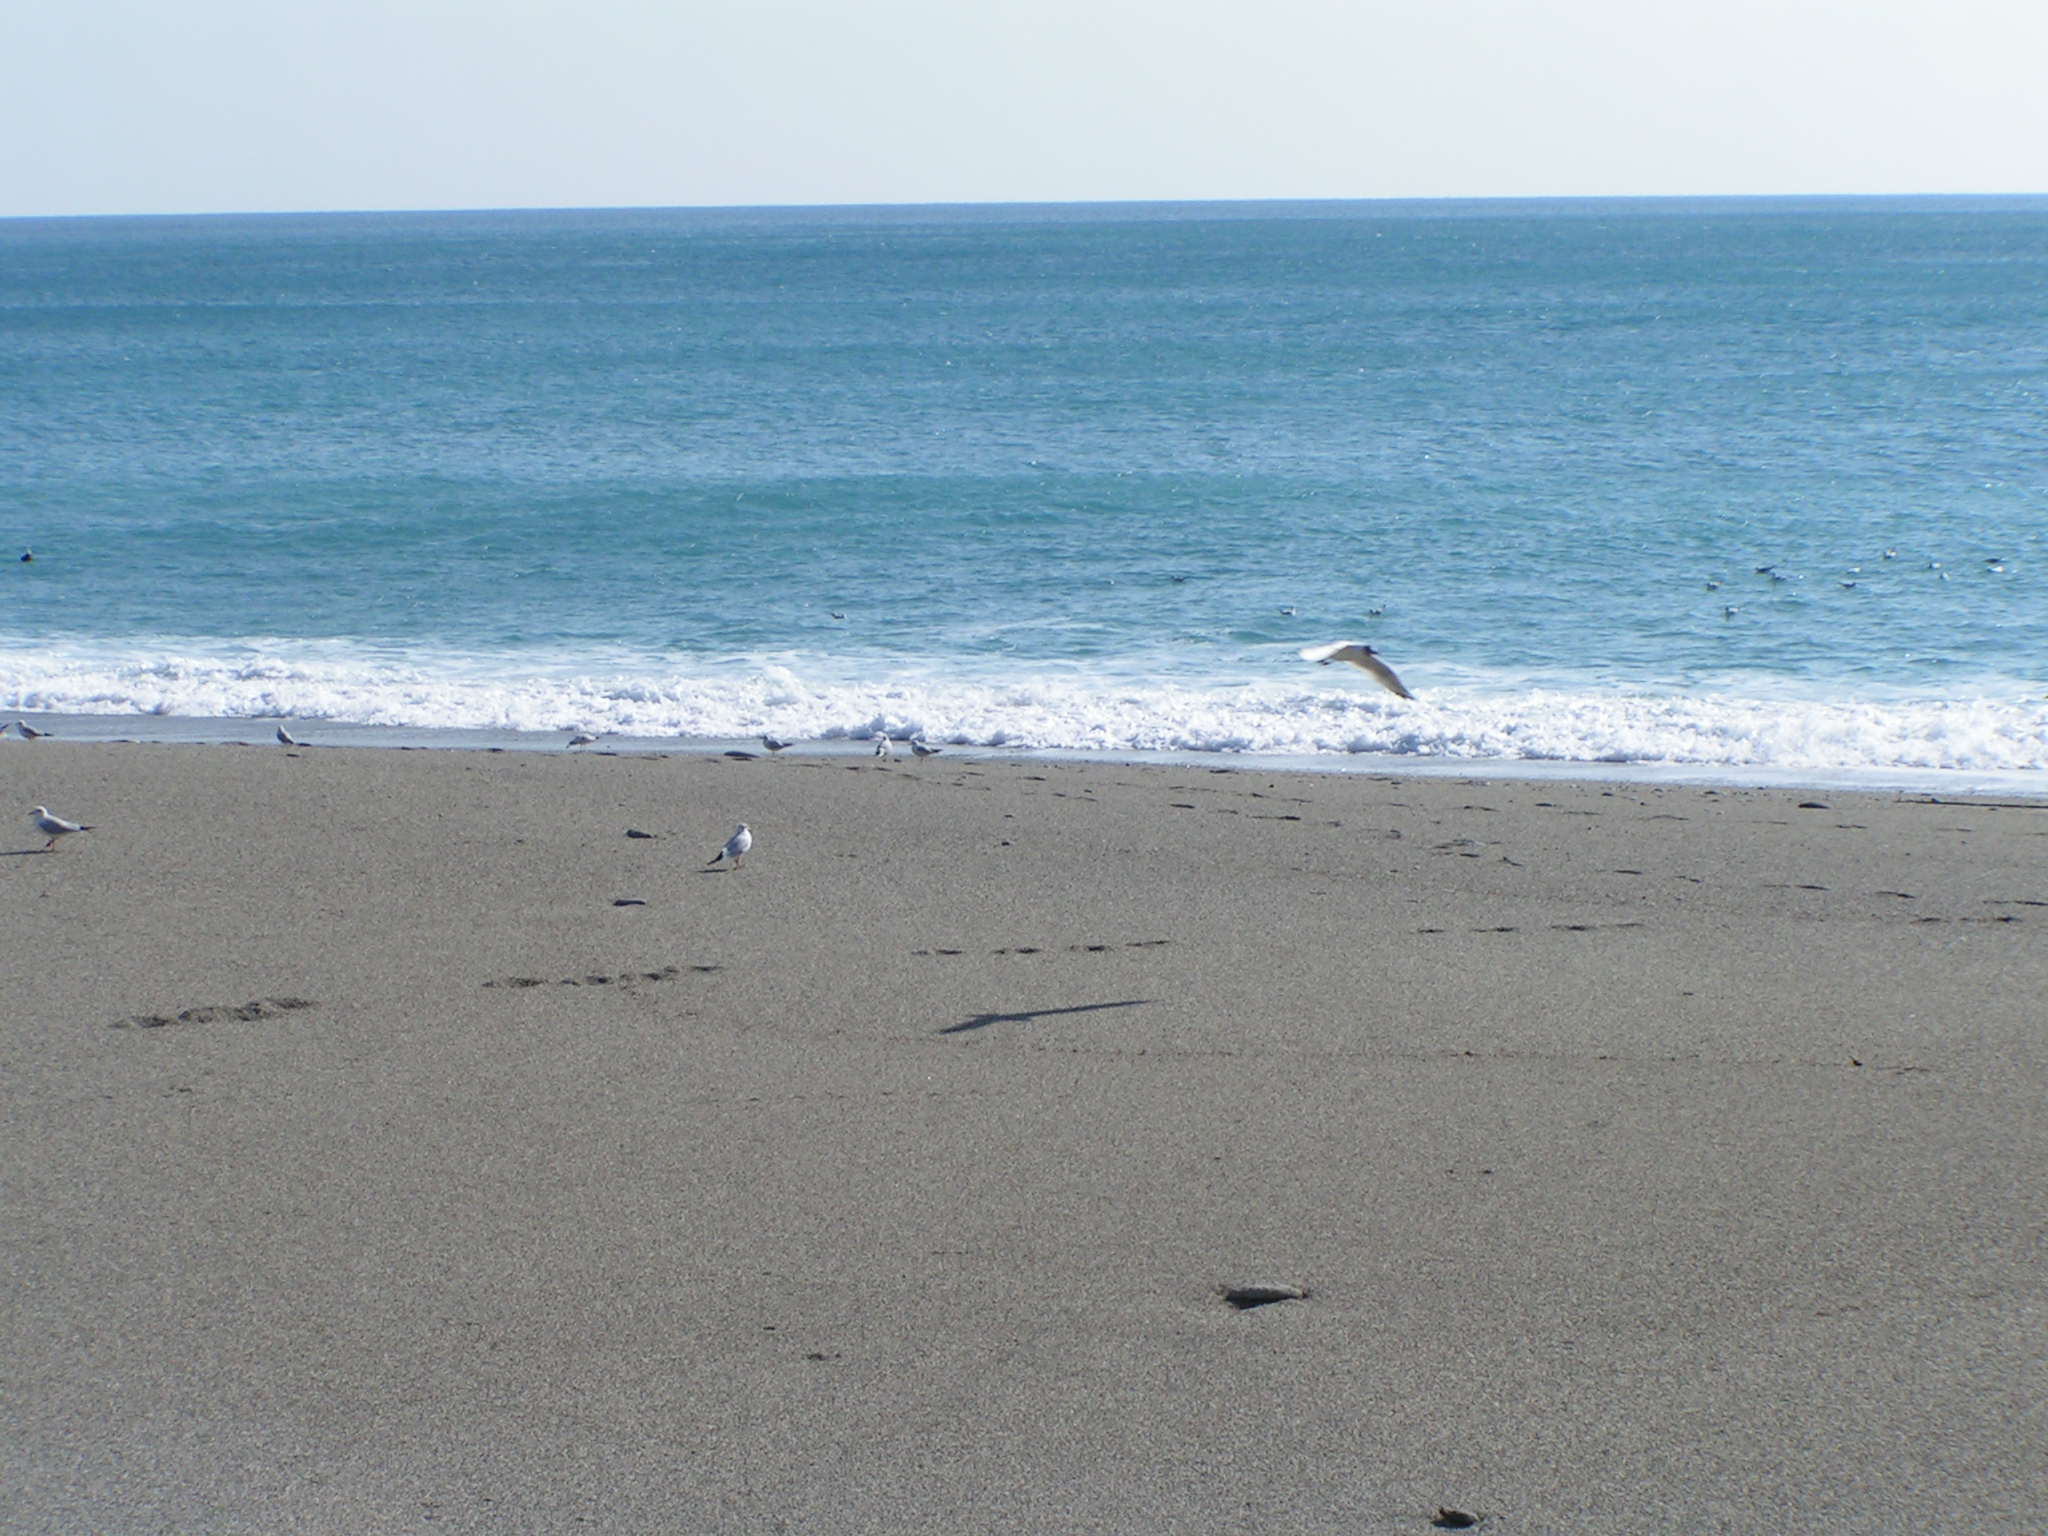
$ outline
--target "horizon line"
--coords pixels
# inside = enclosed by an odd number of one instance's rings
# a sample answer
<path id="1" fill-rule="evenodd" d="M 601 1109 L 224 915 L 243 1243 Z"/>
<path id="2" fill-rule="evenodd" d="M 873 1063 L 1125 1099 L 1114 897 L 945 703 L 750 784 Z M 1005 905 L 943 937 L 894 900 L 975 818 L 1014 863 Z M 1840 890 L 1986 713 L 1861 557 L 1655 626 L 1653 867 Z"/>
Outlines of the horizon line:
<path id="1" fill-rule="evenodd" d="M 200 220 L 612 214 L 685 214 L 718 215 L 1000 213 L 1009 212 L 1144 210 L 1152 212 L 1240 209 L 1255 213 L 1288 210 L 1428 210 L 1460 208 L 1656 205 L 1668 206 L 1913 205 L 1931 210 L 2037 205 L 2048 210 L 2048 192 L 1797 192 L 1789 193 L 1639 193 L 1240 198 L 1095 198 L 1058 201 L 993 199 L 913 202 L 735 203 L 503 204 L 255 209 L 212 209 L 136 212 L 0 214 L 0 224 Z"/>

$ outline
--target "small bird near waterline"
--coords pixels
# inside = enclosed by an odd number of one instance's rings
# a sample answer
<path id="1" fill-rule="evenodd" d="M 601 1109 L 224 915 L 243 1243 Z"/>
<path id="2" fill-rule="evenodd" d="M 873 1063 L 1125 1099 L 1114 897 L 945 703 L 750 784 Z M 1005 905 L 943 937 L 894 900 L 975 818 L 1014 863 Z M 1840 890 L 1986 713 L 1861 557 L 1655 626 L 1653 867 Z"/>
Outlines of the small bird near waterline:
<path id="1" fill-rule="evenodd" d="M 290 734 L 281 724 L 276 730 L 276 738 L 280 745 L 288 747 L 295 747 L 302 744 Z"/>
<path id="2" fill-rule="evenodd" d="M 920 759 L 938 755 L 942 751 L 941 747 L 929 744 L 921 740 L 914 739 L 911 743 L 911 749 L 915 757 Z"/>
<path id="3" fill-rule="evenodd" d="M 47 852 L 54 848 L 62 837 L 80 832 L 93 830 L 91 826 L 79 824 L 51 814 L 46 807 L 37 806 L 33 808 L 32 820 L 38 831 L 50 838 L 43 851 Z"/>
<path id="4" fill-rule="evenodd" d="M 764 747 L 771 755 L 778 754 L 793 745 L 792 741 L 775 738 L 764 734 L 761 738 Z"/>
<path id="5" fill-rule="evenodd" d="M 15 727 L 24 740 L 35 740 L 43 737 L 50 733 L 31 727 L 25 720 L 16 720 Z"/>
<path id="6" fill-rule="evenodd" d="M 1333 661 L 1343 661 L 1366 672 L 1385 688 L 1402 699 L 1414 699 L 1413 695 L 1368 644 L 1350 641 L 1341 641 L 1300 650 L 1298 654 L 1304 659 L 1326 665 Z"/>
<path id="7" fill-rule="evenodd" d="M 567 745 L 572 748 L 592 744 L 599 739 L 598 735 L 586 732 L 579 732 L 571 737 Z"/>
<path id="8" fill-rule="evenodd" d="M 742 823 L 709 863 L 713 867 L 725 862 L 731 869 L 737 869 L 746 853 L 750 850 L 753 840 L 749 827 Z"/>
<path id="9" fill-rule="evenodd" d="M 893 744 L 890 738 L 885 735 L 877 738 L 874 755 L 878 760 L 887 761 L 893 759 Z"/>

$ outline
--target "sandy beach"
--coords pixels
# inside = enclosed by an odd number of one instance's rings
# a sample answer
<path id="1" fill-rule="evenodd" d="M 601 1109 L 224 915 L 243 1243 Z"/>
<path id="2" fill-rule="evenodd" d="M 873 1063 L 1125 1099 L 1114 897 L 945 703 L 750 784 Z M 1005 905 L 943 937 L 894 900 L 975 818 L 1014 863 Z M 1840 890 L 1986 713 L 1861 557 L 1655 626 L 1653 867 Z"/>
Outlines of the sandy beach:
<path id="1" fill-rule="evenodd" d="M 72 744 L 0 743 L 0 967 L 5 1259 L 0 1524 L 12 1531 L 1426 1532 L 1442 1507 L 1506 1532 L 2022 1530 L 2040 1525 L 2048 1477 L 2048 806 L 1852 794 L 1317 775 L 1121 765 Z M 33 804 L 93 825 L 44 855 Z M 756 842 L 737 872 L 704 866 L 741 820 Z M 1239 1311 L 1226 1288 L 1295 1286 L 1304 1297 Z"/>

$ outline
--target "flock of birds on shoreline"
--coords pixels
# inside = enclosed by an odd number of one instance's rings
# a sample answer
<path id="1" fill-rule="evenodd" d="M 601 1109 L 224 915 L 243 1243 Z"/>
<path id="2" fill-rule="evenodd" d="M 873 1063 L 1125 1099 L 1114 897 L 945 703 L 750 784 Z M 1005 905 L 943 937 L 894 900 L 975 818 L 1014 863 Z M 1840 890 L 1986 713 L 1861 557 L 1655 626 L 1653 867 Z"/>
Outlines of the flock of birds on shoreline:
<path id="1" fill-rule="evenodd" d="M 1369 644 L 1355 641 L 1340 641 L 1303 649 L 1298 653 L 1303 659 L 1325 665 L 1340 661 L 1359 668 L 1382 687 L 1403 699 L 1415 698 Z M 48 840 L 41 852 L 50 853 L 65 836 L 92 830 L 91 826 L 62 818 L 40 805 L 32 808 L 32 823 Z M 712 868 L 738 869 L 753 843 L 750 828 L 742 822 L 709 862 Z M 915 759 L 923 760 L 940 754 L 944 748 L 913 737 L 907 744 Z M 883 763 L 894 759 L 894 742 L 887 734 L 877 736 L 873 755 Z M 279 724 L 274 731 L 277 744 L 291 749 L 307 745 Z M 764 735 L 761 742 L 772 757 L 790 748 L 796 742 Z M 599 742 L 606 733 L 577 732 L 566 744 L 573 749 Z M 36 740 L 50 734 L 18 719 L 14 726 L 24 740 Z"/>

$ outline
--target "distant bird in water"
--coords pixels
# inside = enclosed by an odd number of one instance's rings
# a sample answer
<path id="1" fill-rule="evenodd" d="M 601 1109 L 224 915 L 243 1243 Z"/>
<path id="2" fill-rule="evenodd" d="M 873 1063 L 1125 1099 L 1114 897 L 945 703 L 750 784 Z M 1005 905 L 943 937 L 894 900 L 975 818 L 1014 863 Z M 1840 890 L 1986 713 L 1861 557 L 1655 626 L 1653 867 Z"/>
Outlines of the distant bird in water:
<path id="1" fill-rule="evenodd" d="M 1733 606 L 1726 606 L 1724 609 L 1724 620 L 1731 619 L 1739 614 L 1741 610 L 1737 607 Z"/>
<path id="2" fill-rule="evenodd" d="M 792 741 L 784 740 L 765 735 L 760 738 L 767 751 L 771 754 L 778 754 L 793 745 Z"/>
<path id="3" fill-rule="evenodd" d="M 1896 549 L 1888 548 L 1883 551 L 1883 559 L 1888 560 L 1894 560 L 1897 556 Z"/>
<path id="4" fill-rule="evenodd" d="M 1705 584 L 1705 588 L 1708 592 L 1719 590 L 1721 586 L 1720 581 L 1708 580 Z"/>
<path id="5" fill-rule="evenodd" d="M 830 611 L 830 617 L 835 620 L 844 620 L 846 614 L 842 611 Z"/>
<path id="6" fill-rule="evenodd" d="M 69 821 L 51 814 L 46 807 L 36 805 L 33 809 L 32 820 L 38 831 L 50 838 L 43 851 L 48 852 L 56 846 L 61 837 L 93 829 L 89 826 Z"/>
<path id="7" fill-rule="evenodd" d="M 753 840 L 748 826 L 742 823 L 709 863 L 713 868 L 723 862 L 733 869 L 738 869 L 744 856 L 751 848 Z"/>
<path id="8" fill-rule="evenodd" d="M 19 559 L 20 563 L 32 563 L 33 559 L 33 550 L 25 548 Z"/>
<path id="9" fill-rule="evenodd" d="M 40 739 L 50 733 L 31 727 L 25 720 L 16 720 L 15 727 L 23 739 L 28 740 Z"/>
<path id="10" fill-rule="evenodd" d="M 1284 605 L 1279 608 L 1279 613 L 1283 616 L 1295 616 L 1297 611 L 1295 605 Z"/>
<path id="11" fill-rule="evenodd" d="M 1341 641 L 1320 646 L 1305 648 L 1298 653 L 1303 659 L 1326 665 L 1333 661 L 1344 661 L 1366 672 L 1385 688 L 1404 700 L 1415 696 L 1407 689 L 1393 671 L 1377 655 L 1371 646 L 1358 642 Z"/>
<path id="12" fill-rule="evenodd" d="M 893 745 L 889 737 L 884 735 L 877 738 L 874 755 L 878 759 L 889 762 L 893 757 Z"/>
<path id="13" fill-rule="evenodd" d="M 1858 583 L 1853 580 L 1845 580 L 1840 581 L 1840 586 L 1846 590 L 1853 590 L 1857 588 Z"/>
<path id="14" fill-rule="evenodd" d="M 598 735 L 586 732 L 579 732 L 571 737 L 567 745 L 572 748 L 589 745 L 600 739 Z"/>
<path id="15" fill-rule="evenodd" d="M 921 759 L 938 755 L 942 751 L 941 747 L 932 745 L 914 738 L 910 744 L 914 757 Z"/>
<path id="16" fill-rule="evenodd" d="M 276 738 L 280 745 L 288 747 L 295 747 L 302 744 L 290 734 L 281 724 L 276 730 Z"/>

